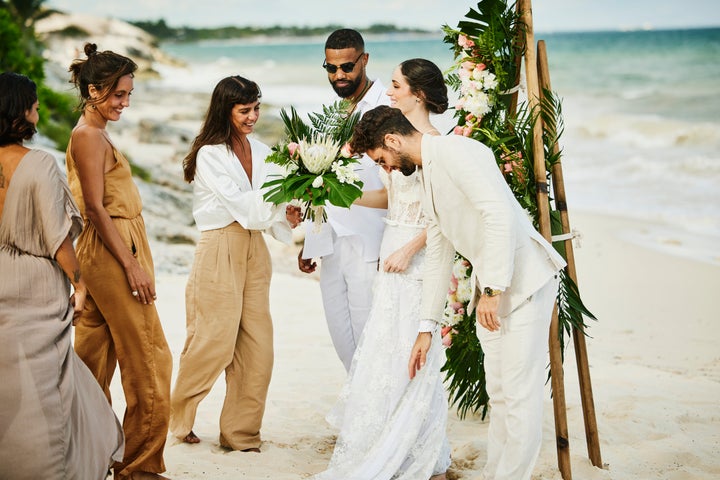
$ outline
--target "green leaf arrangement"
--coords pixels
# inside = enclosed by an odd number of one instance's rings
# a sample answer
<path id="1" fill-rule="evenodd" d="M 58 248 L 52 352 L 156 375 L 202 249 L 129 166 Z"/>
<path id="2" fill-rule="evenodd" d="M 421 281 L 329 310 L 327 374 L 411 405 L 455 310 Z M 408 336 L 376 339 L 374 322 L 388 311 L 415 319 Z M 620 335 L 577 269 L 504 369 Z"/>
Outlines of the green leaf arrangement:
<path id="1" fill-rule="evenodd" d="M 532 141 L 533 127 L 538 119 L 542 118 L 546 169 L 549 173 L 554 164 L 560 161 L 561 151 L 556 147 L 563 130 L 561 101 L 554 93 L 546 90 L 536 109 L 530 109 L 525 102 L 515 107 L 512 94 L 519 80 L 520 57 L 524 52 L 524 27 L 513 4 L 508 5 L 507 0 L 481 0 L 475 9 L 471 9 L 455 29 L 444 26 L 445 42 L 450 44 L 457 63 L 446 72 L 446 83 L 463 94 L 463 80 L 457 72 L 466 67 L 468 62 L 480 64 L 495 75 L 498 87 L 488 94 L 490 110 L 480 118 L 461 108 L 456 109 L 457 126 L 454 133 L 469 136 L 489 146 L 495 154 L 497 163 L 515 197 L 538 226 L 537 192 L 534 177 Z M 444 368 L 451 401 L 457 408 L 459 416 L 463 419 L 469 412 L 487 414 L 488 402 L 483 365 L 484 355 L 475 331 L 475 312 L 468 312 L 465 303 L 462 316 L 454 315 L 451 346 L 446 350 L 446 363 Z M 566 335 L 570 334 L 573 328 L 585 332 L 584 318 L 596 319 L 584 305 L 576 285 L 566 271 L 561 270 L 558 297 L 559 340 L 564 353 Z M 551 202 L 550 209 L 552 235 L 563 233 L 559 212 L 553 209 Z M 554 242 L 554 247 L 566 258 L 564 242 Z M 458 261 L 465 260 L 458 254 Z"/>
<path id="2" fill-rule="evenodd" d="M 349 208 L 356 199 L 361 196 L 363 183 L 352 170 L 352 165 L 359 162 L 344 148 L 352 136 L 354 128 L 360 117 L 360 113 L 350 113 L 350 104 L 345 99 L 322 107 L 322 111 L 308 114 L 309 123 L 302 119 L 293 106 L 289 112 L 282 108 L 280 115 L 284 125 L 286 140 L 272 147 L 272 151 L 265 161 L 282 167 L 284 174 L 265 183 L 262 187 L 267 189 L 264 197 L 266 201 L 276 204 L 298 201 L 304 206 L 304 219 L 309 219 L 319 223 L 327 219 L 324 207 L 327 203 L 341 207 Z"/>

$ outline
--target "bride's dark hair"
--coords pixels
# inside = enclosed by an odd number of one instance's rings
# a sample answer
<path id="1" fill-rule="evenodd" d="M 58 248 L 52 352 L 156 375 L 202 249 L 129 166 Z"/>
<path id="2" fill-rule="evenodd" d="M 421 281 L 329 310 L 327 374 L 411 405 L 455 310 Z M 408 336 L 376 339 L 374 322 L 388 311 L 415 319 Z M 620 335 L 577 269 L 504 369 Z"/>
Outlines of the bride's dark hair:
<path id="1" fill-rule="evenodd" d="M 448 107 L 447 87 L 440 69 L 432 62 L 428 60 L 420 58 L 414 58 L 400 63 L 400 69 L 408 84 L 412 93 L 416 95 L 423 100 L 429 112 L 433 113 L 440 114 L 446 111 Z"/>

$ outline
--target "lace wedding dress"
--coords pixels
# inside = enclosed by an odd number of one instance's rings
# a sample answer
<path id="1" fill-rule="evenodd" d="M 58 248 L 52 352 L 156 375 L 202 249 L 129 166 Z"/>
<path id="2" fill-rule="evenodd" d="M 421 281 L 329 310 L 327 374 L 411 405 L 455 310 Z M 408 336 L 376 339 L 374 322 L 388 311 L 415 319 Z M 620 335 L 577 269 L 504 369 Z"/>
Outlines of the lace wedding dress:
<path id="1" fill-rule="evenodd" d="M 438 332 L 434 334 L 425 366 L 411 382 L 408 375 L 409 355 L 418 333 L 422 267 L 425 251 L 424 247 L 414 256 L 408 269 L 401 273 L 388 273 L 381 271 L 384 259 L 422 232 L 425 227 L 421 207 L 422 188 L 420 175 L 416 173 L 408 177 L 394 170 L 390 175 L 381 170 L 381 176 L 388 192 L 388 212 L 380 256 L 380 271 L 375 282 L 372 308 L 354 357 L 347 381 L 342 390 L 337 404 L 328 416 L 328 421 L 340 430 L 332 457 L 327 470 L 312 478 L 319 480 L 422 480 L 446 471 L 450 463 L 450 449 L 446 438 L 447 404 L 440 371 L 445 358 Z"/>

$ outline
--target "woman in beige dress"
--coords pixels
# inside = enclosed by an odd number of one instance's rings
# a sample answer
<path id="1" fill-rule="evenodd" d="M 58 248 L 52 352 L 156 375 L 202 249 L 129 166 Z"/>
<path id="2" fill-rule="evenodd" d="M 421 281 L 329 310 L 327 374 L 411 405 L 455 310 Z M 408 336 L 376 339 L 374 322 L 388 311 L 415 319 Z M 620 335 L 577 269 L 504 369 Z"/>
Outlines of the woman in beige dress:
<path id="1" fill-rule="evenodd" d="M 51 154 L 23 147 L 23 141 L 32 138 L 39 116 L 35 84 L 25 76 L 7 72 L 0 75 L 0 380 L 0 479 L 103 480 L 112 461 L 122 459 L 123 439 L 121 427 L 110 406 L 90 372 L 71 348 L 71 329 L 73 320 L 84 307 L 86 289 L 72 243 L 82 229 L 82 222 L 64 177 Z M 69 293 L 71 282 L 75 293 Z"/>
<path id="2" fill-rule="evenodd" d="M 133 85 L 133 73 L 138 66 L 130 59 L 110 51 L 98 52 L 95 44 L 85 44 L 86 59 L 74 61 L 70 68 L 71 80 L 79 90 L 83 110 L 67 147 L 66 158 L 69 184 L 86 224 L 77 244 L 77 253 L 88 290 L 86 304 L 77 323 L 74 349 L 94 374 L 109 399 L 109 388 L 116 366 L 120 365 L 122 383 L 127 407 L 123 422 L 126 442 L 124 459 L 114 466 L 115 479 L 159 479 L 165 469 L 163 454 L 168 429 L 170 385 L 172 359 L 154 303 L 156 297 L 153 264 L 142 215 L 142 202 L 128 162 L 112 141 L 106 129 L 107 122 L 119 120 L 124 108 L 128 107 Z"/>

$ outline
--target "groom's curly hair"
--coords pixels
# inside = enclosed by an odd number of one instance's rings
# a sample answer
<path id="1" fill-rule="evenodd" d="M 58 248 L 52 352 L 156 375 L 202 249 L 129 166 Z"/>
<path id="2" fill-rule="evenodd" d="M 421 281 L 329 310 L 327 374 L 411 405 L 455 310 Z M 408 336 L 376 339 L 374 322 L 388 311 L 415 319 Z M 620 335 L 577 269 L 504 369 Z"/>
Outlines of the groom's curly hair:
<path id="1" fill-rule="evenodd" d="M 411 135 L 417 131 L 402 113 L 399 109 L 388 107 L 390 106 L 381 105 L 365 113 L 355 127 L 353 136 L 350 143 L 351 150 L 356 154 L 361 154 L 373 149 L 379 148 L 384 146 L 384 138 L 386 134 L 395 134 L 405 136 Z"/>

